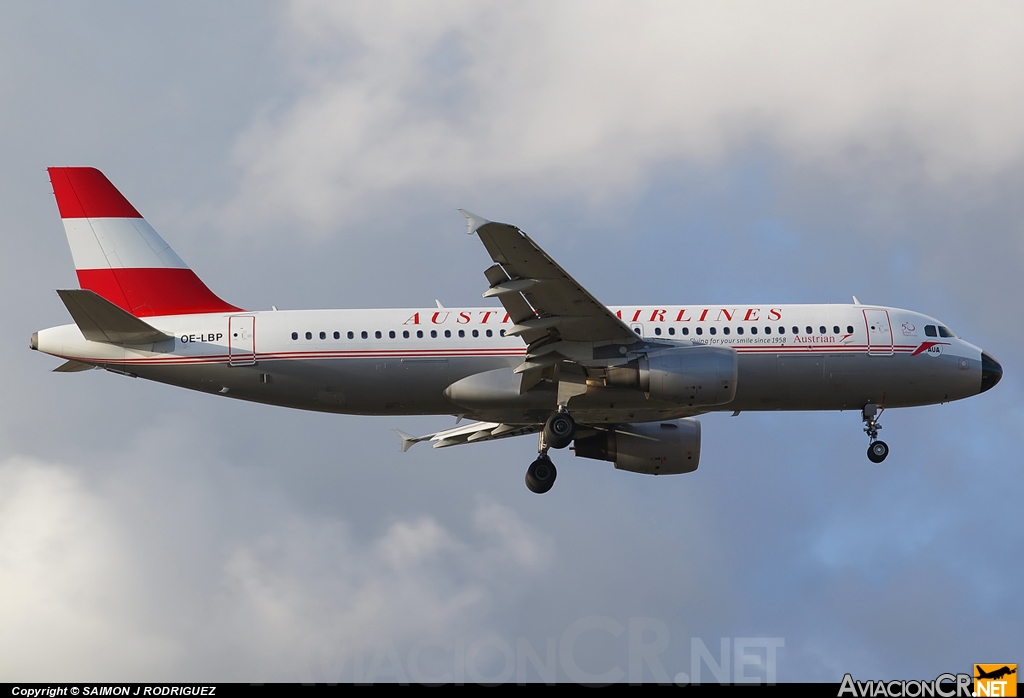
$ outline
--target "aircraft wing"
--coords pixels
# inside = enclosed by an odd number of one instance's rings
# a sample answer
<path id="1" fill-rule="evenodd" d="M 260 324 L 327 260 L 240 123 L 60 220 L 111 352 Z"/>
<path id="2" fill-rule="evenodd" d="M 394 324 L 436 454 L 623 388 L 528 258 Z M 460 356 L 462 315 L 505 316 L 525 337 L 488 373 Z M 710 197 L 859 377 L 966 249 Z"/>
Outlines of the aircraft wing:
<path id="1" fill-rule="evenodd" d="M 432 441 L 434 449 L 480 441 L 486 441 L 538 432 L 544 425 L 518 425 L 484 422 L 474 422 L 465 425 L 417 437 L 405 433 L 399 430 L 395 430 L 402 440 L 402 451 L 404 452 L 417 443 L 425 441 Z"/>
<path id="2" fill-rule="evenodd" d="M 505 335 L 520 335 L 528 345 L 560 340 L 609 344 L 630 344 L 639 340 L 634 332 L 567 273 L 529 237 L 515 226 L 489 221 L 462 210 L 468 221 L 470 234 L 476 232 L 495 264 L 484 272 L 490 286 L 483 297 L 497 297 L 515 324 Z"/>

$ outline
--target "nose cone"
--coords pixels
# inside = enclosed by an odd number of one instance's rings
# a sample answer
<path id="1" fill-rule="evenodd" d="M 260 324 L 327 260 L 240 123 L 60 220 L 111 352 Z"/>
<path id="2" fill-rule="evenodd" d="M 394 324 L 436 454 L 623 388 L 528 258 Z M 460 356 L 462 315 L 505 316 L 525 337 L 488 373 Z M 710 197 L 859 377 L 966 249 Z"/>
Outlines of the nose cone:
<path id="1" fill-rule="evenodd" d="M 34 350 L 38 350 L 38 331 L 32 334 L 30 341 L 30 349 Z"/>
<path id="2" fill-rule="evenodd" d="M 1000 380 L 1002 376 L 1002 366 L 992 357 L 988 353 L 983 351 L 981 355 L 982 363 L 982 375 L 980 392 L 984 392 L 995 386 Z"/>

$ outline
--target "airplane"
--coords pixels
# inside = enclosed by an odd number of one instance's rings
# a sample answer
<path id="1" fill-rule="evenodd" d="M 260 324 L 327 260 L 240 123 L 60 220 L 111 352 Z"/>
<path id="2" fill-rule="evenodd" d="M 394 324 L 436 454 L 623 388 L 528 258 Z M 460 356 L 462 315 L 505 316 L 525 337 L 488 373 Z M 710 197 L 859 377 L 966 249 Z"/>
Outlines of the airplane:
<path id="1" fill-rule="evenodd" d="M 56 167 L 47 169 L 77 273 L 79 288 L 56 291 L 75 322 L 32 334 L 30 348 L 65 360 L 57 372 L 74 372 L 96 368 L 226 397 L 307 410 L 360 415 L 452 415 L 457 426 L 417 437 L 398 431 L 403 452 L 421 441 L 444 447 L 537 433 L 539 453 L 526 472 L 526 486 L 538 495 L 550 490 L 558 474 L 548 451 L 572 446 L 576 456 L 612 462 L 617 469 L 653 476 L 694 472 L 700 460 L 701 426 L 695 416 L 713 411 L 858 410 L 869 440 L 868 459 L 880 464 L 890 448 L 877 437 L 884 409 L 949 402 L 988 391 L 1001 380 L 1002 367 L 991 355 L 963 340 L 939 320 L 908 310 L 860 303 L 804 305 L 771 304 L 604 306 L 520 229 L 461 211 L 493 262 L 484 272 L 491 306 L 336 310 L 244 310 L 215 295 L 99 170 L 81 167 Z"/>
<path id="2" fill-rule="evenodd" d="M 973 678 L 980 679 L 992 679 L 997 680 L 1016 673 L 1016 664 L 1012 669 L 1007 664 L 998 669 L 988 672 L 981 669 L 977 664 L 976 666 L 977 675 Z"/>

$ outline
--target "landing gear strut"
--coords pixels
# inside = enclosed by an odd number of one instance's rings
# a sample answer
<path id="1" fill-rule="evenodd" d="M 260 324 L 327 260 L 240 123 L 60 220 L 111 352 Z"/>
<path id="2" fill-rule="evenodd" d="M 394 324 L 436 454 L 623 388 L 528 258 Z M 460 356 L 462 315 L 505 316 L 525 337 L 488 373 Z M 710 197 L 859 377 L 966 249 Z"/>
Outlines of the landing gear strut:
<path id="1" fill-rule="evenodd" d="M 876 404 L 870 403 L 865 405 L 862 412 L 862 416 L 864 423 L 864 431 L 868 435 L 870 442 L 867 452 L 868 459 L 874 463 L 880 463 L 884 461 L 889 452 L 889 447 L 884 441 L 878 440 L 878 431 L 882 428 L 878 420 L 884 408 L 879 409 Z"/>
<path id="2" fill-rule="evenodd" d="M 558 472 L 547 453 L 550 448 L 561 449 L 567 447 L 572 441 L 575 435 L 576 427 L 575 422 L 566 409 L 564 405 L 560 405 L 557 411 L 552 414 L 547 421 L 540 436 L 538 448 L 539 454 L 537 459 L 529 466 L 525 478 L 526 485 L 533 493 L 542 494 L 548 492 L 553 485 Z"/>

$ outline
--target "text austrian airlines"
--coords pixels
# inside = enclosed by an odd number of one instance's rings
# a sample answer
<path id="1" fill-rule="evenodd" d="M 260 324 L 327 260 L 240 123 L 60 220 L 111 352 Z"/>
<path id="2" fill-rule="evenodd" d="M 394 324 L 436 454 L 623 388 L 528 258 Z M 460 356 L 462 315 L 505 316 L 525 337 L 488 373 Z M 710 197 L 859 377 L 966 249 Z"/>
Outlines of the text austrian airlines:
<path id="1" fill-rule="evenodd" d="M 694 416 L 711 411 L 778 410 L 859 410 L 869 439 L 868 458 L 878 464 L 888 455 L 888 446 L 878 439 L 878 417 L 885 408 L 934 404 L 965 398 L 991 389 L 1002 377 L 1001 364 L 933 318 L 900 309 L 854 303 L 850 305 L 605 306 L 580 285 L 520 229 L 463 212 L 494 264 L 484 270 L 491 307 L 276 311 L 246 311 L 215 296 L 98 169 L 49 168 L 52 186 L 76 267 L 80 288 L 57 291 L 75 322 L 33 333 L 30 347 L 66 360 L 56 371 L 71 372 L 99 368 L 228 397 L 309 410 L 366 415 L 451 415 L 476 421 L 419 437 L 399 432 L 403 451 L 422 440 L 443 447 L 537 433 L 539 456 L 527 469 L 526 484 L 532 492 L 547 493 L 557 476 L 548 451 L 574 445 L 575 456 L 613 462 L 618 469 L 653 475 L 693 472 L 699 463 L 701 428 Z"/>

